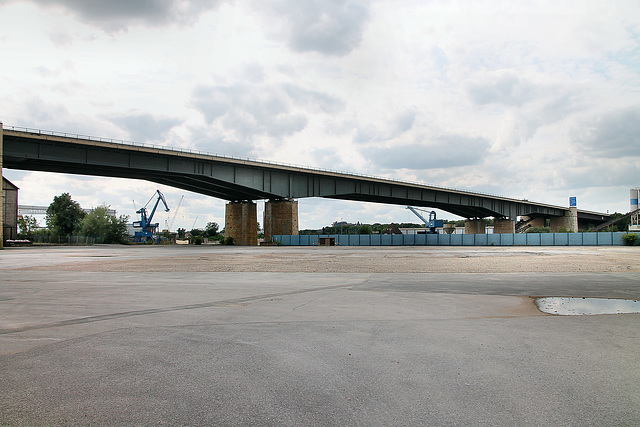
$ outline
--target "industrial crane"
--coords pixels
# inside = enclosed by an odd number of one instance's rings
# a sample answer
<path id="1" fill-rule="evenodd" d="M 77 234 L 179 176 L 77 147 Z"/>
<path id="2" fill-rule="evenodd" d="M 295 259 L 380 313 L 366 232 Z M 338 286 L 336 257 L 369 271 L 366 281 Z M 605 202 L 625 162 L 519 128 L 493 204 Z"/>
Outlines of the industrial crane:
<path id="1" fill-rule="evenodd" d="M 166 202 L 164 195 L 157 189 L 157 199 L 151 212 L 147 217 L 147 211 L 146 207 L 153 199 L 156 195 L 152 196 L 144 207 L 143 207 L 135 212 L 141 215 L 141 221 L 133 222 L 133 227 L 142 229 L 140 231 L 136 231 L 134 235 L 134 242 L 141 242 L 148 241 L 153 239 L 153 234 L 156 232 L 159 225 L 158 223 L 151 223 L 160 201 L 162 201 L 166 209 L 165 208 L 166 213 L 170 210 Z"/>
<path id="2" fill-rule="evenodd" d="M 173 228 L 173 225 L 175 221 L 179 210 L 183 201 L 184 197 L 184 195 L 182 195 L 180 200 L 175 210 L 170 222 L 167 227 L 167 229 L 170 233 Z"/>
<path id="3" fill-rule="evenodd" d="M 414 208 L 410 206 L 405 207 L 410 210 L 424 222 L 426 228 L 428 228 L 427 234 L 437 234 L 437 227 L 443 227 L 445 221 L 436 219 L 436 211 L 428 211 Z M 429 220 L 425 219 L 418 211 L 419 210 L 425 212 L 429 212 Z"/>

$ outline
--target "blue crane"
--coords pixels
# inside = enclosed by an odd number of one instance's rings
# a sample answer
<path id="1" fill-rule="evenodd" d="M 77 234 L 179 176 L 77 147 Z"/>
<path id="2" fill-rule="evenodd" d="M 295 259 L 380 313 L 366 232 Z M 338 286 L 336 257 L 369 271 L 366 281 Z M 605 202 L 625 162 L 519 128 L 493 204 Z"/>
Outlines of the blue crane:
<path id="1" fill-rule="evenodd" d="M 425 228 L 428 228 L 428 234 L 437 234 L 437 227 L 443 227 L 445 221 L 436 219 L 436 211 L 426 211 L 419 209 L 414 208 L 410 206 L 405 207 L 410 210 L 417 216 L 422 220 L 425 225 Z M 419 210 L 425 212 L 429 212 L 429 220 L 425 219 L 418 211 Z"/>
<path id="2" fill-rule="evenodd" d="M 133 227 L 142 229 L 140 231 L 136 231 L 134 235 L 134 242 L 141 242 L 148 241 L 153 239 L 153 235 L 157 230 L 159 223 L 151 223 L 160 201 L 162 201 L 166 209 L 165 208 L 166 213 L 170 210 L 163 194 L 157 189 L 157 199 L 151 212 L 147 217 L 147 210 L 146 208 L 156 195 L 152 196 L 144 207 L 143 207 L 135 212 L 141 215 L 141 220 L 133 222 Z"/>

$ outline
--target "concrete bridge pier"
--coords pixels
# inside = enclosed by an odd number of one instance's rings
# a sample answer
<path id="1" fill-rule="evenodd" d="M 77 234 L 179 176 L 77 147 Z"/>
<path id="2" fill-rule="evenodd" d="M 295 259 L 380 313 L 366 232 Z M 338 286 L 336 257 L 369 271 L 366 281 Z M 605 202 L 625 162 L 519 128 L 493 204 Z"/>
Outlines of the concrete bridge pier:
<path id="1" fill-rule="evenodd" d="M 578 232 L 578 222 L 577 207 L 570 207 L 565 216 L 559 217 L 550 217 L 550 225 L 551 232 L 555 233 L 559 232 L 559 229 L 562 228 L 569 232 Z"/>
<path id="2" fill-rule="evenodd" d="M 264 217 L 264 240 L 269 243 L 274 235 L 298 235 L 298 202 L 290 199 L 277 199 L 265 202 Z"/>
<path id="3" fill-rule="evenodd" d="M 516 222 L 514 219 L 506 218 L 494 218 L 494 234 L 515 234 L 515 226 Z"/>
<path id="4" fill-rule="evenodd" d="M 251 201 L 235 201 L 227 204 L 225 211 L 225 238 L 231 237 L 235 245 L 240 245 L 245 246 L 258 244 L 257 217 L 257 206 L 255 202 Z"/>
<path id="5" fill-rule="evenodd" d="M 465 222 L 465 234 L 486 234 L 486 225 L 484 219 L 480 218 L 481 219 L 467 219 Z"/>

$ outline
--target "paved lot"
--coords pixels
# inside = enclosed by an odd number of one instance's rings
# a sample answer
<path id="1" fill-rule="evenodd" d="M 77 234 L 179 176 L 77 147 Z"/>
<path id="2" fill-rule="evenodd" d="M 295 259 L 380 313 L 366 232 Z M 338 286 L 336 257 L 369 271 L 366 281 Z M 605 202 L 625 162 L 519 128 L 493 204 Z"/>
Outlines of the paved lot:
<path id="1" fill-rule="evenodd" d="M 139 247 L 98 246 L 81 248 L 12 248 L 0 253 L 0 425 L 553 425 L 640 425 L 640 314 L 560 317 L 539 313 L 531 296 L 586 296 L 640 299 L 639 255 L 628 248 L 522 248 L 518 249 L 438 248 L 327 248 Z M 521 264 L 528 257 L 567 267 L 547 273 L 543 267 L 506 269 L 502 272 L 456 272 L 456 261 L 462 264 L 469 258 L 495 264 L 506 256 Z M 315 259 L 334 272 L 266 271 L 264 259 L 301 265 Z M 446 271 L 407 273 L 397 267 L 402 259 L 451 265 Z M 339 260 L 376 259 L 377 272 L 353 272 Z M 598 267 L 589 271 L 572 272 L 571 262 L 592 258 Z M 215 259 L 234 260 L 245 267 L 225 272 Z M 165 265 L 177 259 L 194 270 L 178 267 L 169 272 Z"/>

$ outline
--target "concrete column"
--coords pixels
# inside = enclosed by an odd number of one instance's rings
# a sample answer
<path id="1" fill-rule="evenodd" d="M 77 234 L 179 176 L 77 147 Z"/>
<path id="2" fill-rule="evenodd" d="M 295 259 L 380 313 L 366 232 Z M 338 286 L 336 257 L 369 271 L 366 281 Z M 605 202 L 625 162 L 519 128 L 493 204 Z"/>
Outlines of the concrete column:
<path id="1" fill-rule="evenodd" d="M 465 234 L 486 234 L 486 225 L 483 219 L 467 219 L 465 222 Z"/>
<path id="2" fill-rule="evenodd" d="M 3 125 L 0 121 L 0 249 L 3 249 L 4 235 L 3 236 L 4 230 L 4 192 L 2 189 L 3 184 L 2 183 L 3 179 L 2 177 L 3 155 Z"/>
<path id="3" fill-rule="evenodd" d="M 551 232 L 559 232 L 559 229 L 562 228 L 570 232 L 578 232 L 578 224 L 577 207 L 570 207 L 563 217 L 551 217 L 550 226 Z"/>
<path id="4" fill-rule="evenodd" d="M 271 242 L 273 235 L 298 235 L 298 202 L 294 200 L 270 200 L 265 202 L 264 217 L 264 236 L 265 242 Z"/>
<path id="5" fill-rule="evenodd" d="M 257 245 L 257 204 L 251 201 L 243 201 L 239 202 L 231 202 L 226 205 L 225 220 L 225 238 L 231 237 L 236 245 Z"/>
<path id="6" fill-rule="evenodd" d="M 507 218 L 501 218 L 499 219 L 494 219 L 494 234 L 515 234 L 515 225 L 516 224 L 515 220 Z"/>

